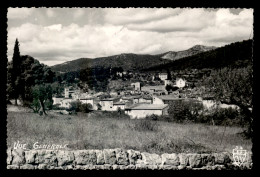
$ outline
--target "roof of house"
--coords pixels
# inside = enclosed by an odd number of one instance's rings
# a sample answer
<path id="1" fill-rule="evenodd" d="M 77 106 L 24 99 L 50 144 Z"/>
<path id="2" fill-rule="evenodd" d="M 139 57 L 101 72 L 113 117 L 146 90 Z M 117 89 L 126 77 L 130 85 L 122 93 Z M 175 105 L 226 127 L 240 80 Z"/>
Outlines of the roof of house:
<path id="1" fill-rule="evenodd" d="M 126 109 L 130 110 L 161 110 L 167 107 L 169 105 L 167 104 L 136 104 L 132 106 Z"/>
<path id="2" fill-rule="evenodd" d="M 100 99 L 100 101 L 113 101 L 119 99 L 117 98 L 103 98 L 105 99 Z"/>
<path id="3" fill-rule="evenodd" d="M 159 98 L 163 100 L 170 101 L 184 100 L 184 98 L 177 98 L 174 96 L 168 95 L 164 95 L 166 96 L 156 96 Z"/>
<path id="4" fill-rule="evenodd" d="M 151 89 L 160 90 L 165 90 L 165 85 L 157 85 L 155 86 L 145 86 L 141 87 L 141 90 L 150 90 L 148 89 L 153 90 Z"/>
<path id="5" fill-rule="evenodd" d="M 121 101 L 113 103 L 113 105 L 125 105 L 127 103 L 123 101 L 119 102 Z"/>
<path id="6" fill-rule="evenodd" d="M 91 100 L 95 98 L 92 97 L 86 97 L 82 98 L 78 98 L 81 100 Z"/>

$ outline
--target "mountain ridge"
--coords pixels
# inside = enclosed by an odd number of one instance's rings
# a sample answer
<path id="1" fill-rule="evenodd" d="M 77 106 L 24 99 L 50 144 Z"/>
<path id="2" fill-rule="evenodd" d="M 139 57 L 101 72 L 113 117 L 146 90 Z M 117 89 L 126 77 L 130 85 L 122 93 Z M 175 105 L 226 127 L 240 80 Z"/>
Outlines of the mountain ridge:
<path id="1" fill-rule="evenodd" d="M 70 61 L 52 66 L 51 65 L 52 70 L 62 72 L 66 72 L 95 67 L 122 67 L 124 71 L 125 70 L 139 70 L 144 69 L 149 66 L 150 67 L 154 66 L 168 63 L 172 61 L 173 60 L 179 60 L 179 59 L 199 53 L 207 51 L 212 48 L 212 46 L 208 46 L 196 45 L 184 51 L 173 52 L 175 51 L 170 51 L 165 53 L 154 55 L 145 54 L 125 53 L 121 53 L 121 54 L 104 57 L 99 57 L 91 59 L 92 58 L 81 58 Z"/>

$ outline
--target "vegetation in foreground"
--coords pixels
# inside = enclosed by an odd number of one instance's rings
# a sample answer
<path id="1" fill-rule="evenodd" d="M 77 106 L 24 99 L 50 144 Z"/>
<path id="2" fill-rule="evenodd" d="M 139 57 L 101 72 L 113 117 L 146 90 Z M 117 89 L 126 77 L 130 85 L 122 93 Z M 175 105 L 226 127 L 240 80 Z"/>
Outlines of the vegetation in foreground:
<path id="1" fill-rule="evenodd" d="M 231 152 L 235 146 L 243 146 L 244 149 L 251 151 L 252 142 L 248 139 L 244 139 L 241 135 L 243 129 L 239 127 L 214 126 L 210 125 L 189 123 L 181 124 L 172 122 L 145 120 L 132 120 L 124 115 L 119 116 L 118 112 L 111 113 L 107 112 L 78 113 L 78 115 L 66 115 L 50 114 L 43 116 L 28 112 L 14 112 L 8 111 L 7 122 L 7 143 L 8 147 L 13 147 L 14 142 L 18 142 L 27 144 L 27 148 L 32 148 L 35 142 L 42 144 L 68 144 L 68 148 L 73 149 L 93 149 L 116 148 L 131 149 L 159 154 L 177 152 L 175 153 L 186 152 L 219 152 L 224 151 Z"/>

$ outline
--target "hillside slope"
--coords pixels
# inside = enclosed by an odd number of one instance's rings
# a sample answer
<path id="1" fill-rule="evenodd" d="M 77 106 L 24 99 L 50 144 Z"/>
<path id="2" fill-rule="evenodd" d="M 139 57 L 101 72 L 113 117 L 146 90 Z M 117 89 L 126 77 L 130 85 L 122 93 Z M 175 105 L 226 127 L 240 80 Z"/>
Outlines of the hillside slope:
<path id="1" fill-rule="evenodd" d="M 217 48 L 215 47 L 210 47 L 199 45 L 197 45 L 187 50 L 176 52 L 171 51 L 166 53 L 155 55 L 146 55 L 127 53 L 112 56 L 96 58 L 94 59 L 86 58 L 82 58 L 74 60 L 60 64 L 52 66 L 52 70 L 57 71 L 66 72 L 95 67 L 122 67 L 124 71 L 125 70 L 140 70 L 159 65 L 169 63 L 173 60 L 177 60 L 185 57 L 194 55 L 203 52 L 211 50 Z"/>
<path id="2" fill-rule="evenodd" d="M 162 54 L 161 57 L 163 59 L 176 60 L 190 56 L 198 54 L 204 52 L 216 49 L 218 47 L 210 46 L 197 45 L 193 46 L 193 47 L 183 51 L 180 51 L 176 52 L 172 51 Z"/>
<path id="3" fill-rule="evenodd" d="M 84 58 L 78 59 L 68 62 L 65 63 L 52 66 L 52 70 L 65 72 L 72 71 L 94 67 L 106 67 L 104 68 L 111 67 L 122 67 L 124 71 L 125 70 L 138 70 L 147 68 L 147 66 L 151 67 L 160 64 L 164 64 L 169 62 L 169 60 L 163 59 L 157 56 L 149 55 L 126 54 L 125 54 L 119 54 L 121 55 L 117 55 L 106 57 L 104 57 L 92 59 Z"/>
<path id="4" fill-rule="evenodd" d="M 173 70 L 193 69 L 197 69 L 210 68 L 215 69 L 228 66 L 229 67 L 241 67 L 249 65 L 247 64 L 252 64 L 252 47 L 253 41 L 251 40 L 244 40 L 246 41 L 232 43 L 230 44 L 216 49 L 201 53 L 191 56 L 183 58 L 180 60 L 171 61 L 170 63 L 164 64 L 159 65 L 155 67 L 151 67 L 146 69 L 143 70 L 145 71 L 149 71 L 168 70 L 166 69 Z"/>

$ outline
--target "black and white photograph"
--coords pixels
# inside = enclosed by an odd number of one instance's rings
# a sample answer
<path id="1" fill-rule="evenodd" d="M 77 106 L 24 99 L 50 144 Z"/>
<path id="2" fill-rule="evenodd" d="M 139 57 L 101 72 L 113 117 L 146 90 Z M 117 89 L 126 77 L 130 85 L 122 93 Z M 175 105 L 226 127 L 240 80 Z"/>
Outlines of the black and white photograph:
<path id="1" fill-rule="evenodd" d="M 19 8 L 9 7 L 7 13 L 6 109 L 7 157 L 6 161 L 8 170 L 57 170 L 165 170 L 251 170 L 254 165 L 252 160 L 253 114 L 253 57 L 254 35 L 254 8 L 95 8 L 25 7 Z"/>

